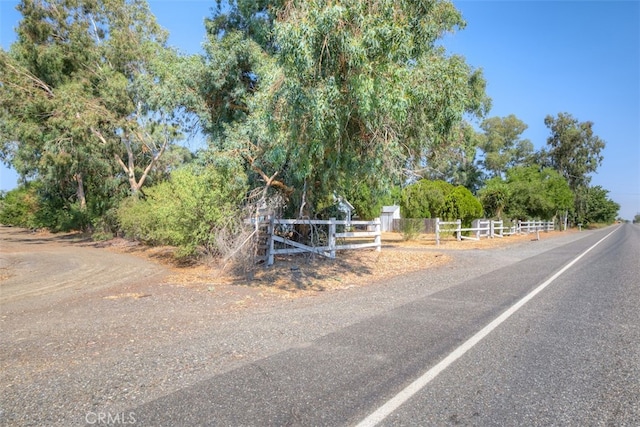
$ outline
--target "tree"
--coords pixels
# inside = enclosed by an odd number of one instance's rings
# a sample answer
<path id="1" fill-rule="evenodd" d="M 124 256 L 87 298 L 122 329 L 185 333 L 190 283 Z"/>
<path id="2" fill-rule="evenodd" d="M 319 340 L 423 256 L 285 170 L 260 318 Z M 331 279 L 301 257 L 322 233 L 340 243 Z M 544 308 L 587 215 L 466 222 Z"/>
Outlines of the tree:
<path id="1" fill-rule="evenodd" d="M 415 174 L 420 177 L 431 180 L 445 180 L 454 185 L 462 185 L 474 193 L 482 186 L 483 173 L 476 163 L 476 152 L 482 138 L 482 135 L 475 131 L 470 122 L 464 121 L 452 130 L 447 143 L 438 145 L 430 149 L 428 158 L 424 159 L 424 166 L 420 169 L 407 171 L 409 175 Z"/>
<path id="2" fill-rule="evenodd" d="M 609 191 L 599 186 L 597 186 L 588 188 L 586 198 L 586 208 L 583 220 L 585 224 L 588 223 L 614 223 L 621 205 L 609 199 L 608 195 Z"/>
<path id="3" fill-rule="evenodd" d="M 575 213 L 577 221 L 581 221 L 585 213 L 586 207 L 586 191 L 590 182 L 590 174 L 596 171 L 603 159 L 601 152 L 605 146 L 605 142 L 593 133 L 593 122 L 580 122 L 568 113 L 559 113 L 557 117 L 547 116 L 544 123 L 551 130 L 551 136 L 546 140 L 549 148 L 546 153 L 553 168 L 559 172 L 567 181 L 575 196 Z"/>
<path id="4" fill-rule="evenodd" d="M 17 8 L 24 15 L 17 29 L 18 39 L 9 52 L 0 51 L 0 152 L 4 161 L 11 164 L 25 178 L 39 178 L 47 189 L 59 191 L 69 186 L 75 188 L 75 198 L 81 210 L 87 209 L 87 188 L 106 199 L 113 198 L 113 187 L 101 185 L 116 179 L 124 179 L 132 193 L 137 193 L 161 157 L 179 135 L 178 130 L 184 116 L 178 113 L 180 97 L 171 91 L 170 77 L 177 55 L 166 47 L 166 34 L 158 25 L 144 0 L 79 0 L 43 1 L 23 0 Z"/>
<path id="5" fill-rule="evenodd" d="M 513 115 L 501 118 L 496 116 L 485 120 L 479 125 L 484 132 L 484 136 L 479 146 L 484 153 L 484 159 L 481 164 L 491 177 L 503 176 L 507 169 L 519 165 L 527 164 L 530 159 L 533 152 L 533 144 L 527 139 L 521 139 L 521 135 L 527 128 L 526 124 Z"/>
<path id="6" fill-rule="evenodd" d="M 511 194 L 509 187 L 502 177 L 494 177 L 487 181 L 484 187 L 480 190 L 479 195 L 480 201 L 483 206 L 484 211 L 489 217 L 503 219 L 503 215 L 509 203 L 509 199 Z"/>
<path id="7" fill-rule="evenodd" d="M 227 148 L 242 152 L 250 168 L 261 177 L 275 177 L 290 199 L 289 205 L 296 215 L 309 215 L 321 209 L 324 202 L 335 191 L 342 194 L 362 181 L 375 192 L 382 191 L 401 181 L 403 171 L 426 159 L 432 149 L 457 142 L 449 136 L 461 121 L 464 113 L 483 114 L 489 104 L 481 71 L 472 70 L 460 56 L 448 56 L 436 43 L 441 34 L 465 26 L 460 15 L 449 1 L 419 2 L 382 0 L 366 3 L 350 0 L 336 4 L 325 2 L 274 2 L 268 7 L 263 2 L 252 8 L 245 2 L 234 2 L 243 19 L 221 19 L 224 37 L 233 37 L 226 25 L 230 24 L 262 49 L 262 70 L 250 69 L 238 75 L 250 76 L 251 96 L 245 97 L 247 114 L 223 130 Z M 257 37 L 250 26 L 273 25 L 272 38 Z"/>
<path id="8" fill-rule="evenodd" d="M 539 168 L 535 166 L 519 166 L 507 170 L 505 179 L 497 177 L 487 181 L 486 187 L 480 191 L 480 198 L 483 204 L 485 211 L 499 217 L 503 210 L 505 216 L 514 219 L 529 219 L 533 218 L 548 219 L 554 218 L 559 214 L 570 208 L 573 204 L 574 196 L 565 179 L 557 172 L 550 168 Z"/>

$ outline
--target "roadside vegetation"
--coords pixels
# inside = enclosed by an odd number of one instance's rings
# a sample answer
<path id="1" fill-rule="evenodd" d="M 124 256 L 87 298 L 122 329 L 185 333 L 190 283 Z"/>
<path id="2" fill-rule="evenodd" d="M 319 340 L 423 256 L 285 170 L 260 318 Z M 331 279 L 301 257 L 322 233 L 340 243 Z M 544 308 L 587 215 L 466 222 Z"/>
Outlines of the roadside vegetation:
<path id="1" fill-rule="evenodd" d="M 565 111 L 542 118 L 549 130 L 545 148 L 535 152 L 533 143 L 520 137 L 528 126 L 515 116 L 491 117 L 484 75 L 462 57 L 445 51 L 438 43 L 445 33 L 463 30 L 466 24 L 450 1 L 375 0 L 376 7 L 361 1 L 328 2 L 231 0 L 224 9 L 220 0 L 203 27 L 206 38 L 203 55 L 185 55 L 167 46 L 167 33 L 158 25 L 144 0 L 89 0 L 22 1 L 18 8 L 23 17 L 10 51 L 0 50 L 0 159 L 19 173 L 23 184 L 0 197 L 0 223 L 31 228 L 90 231 L 101 238 L 119 235 L 153 244 L 177 245 L 179 256 L 230 255 L 243 240 L 247 218 L 271 213 L 294 218 L 336 217 L 336 196 L 349 200 L 362 220 L 379 216 L 381 205 L 400 204 L 404 218 L 438 217 L 469 222 L 478 217 L 565 219 L 571 224 L 612 223 L 620 207 L 608 197 L 607 189 L 590 186 L 590 176 L 600 166 L 605 142 L 593 133 L 593 121 L 581 121 Z M 185 148 L 189 138 L 206 141 L 194 151 Z"/>

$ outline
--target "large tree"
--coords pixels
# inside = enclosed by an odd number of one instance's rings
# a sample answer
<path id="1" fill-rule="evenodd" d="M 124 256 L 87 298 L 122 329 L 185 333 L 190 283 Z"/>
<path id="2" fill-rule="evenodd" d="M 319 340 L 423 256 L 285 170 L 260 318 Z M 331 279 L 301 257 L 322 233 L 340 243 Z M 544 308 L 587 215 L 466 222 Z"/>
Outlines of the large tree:
<path id="1" fill-rule="evenodd" d="M 507 169 L 515 166 L 527 164 L 531 157 L 534 151 L 533 144 L 527 139 L 521 139 L 522 133 L 527 129 L 527 125 L 514 115 L 510 115 L 506 117 L 494 117 L 486 119 L 480 124 L 480 128 L 484 131 L 484 137 L 479 145 L 484 154 L 481 164 L 491 177 L 503 176 Z"/>
<path id="2" fill-rule="evenodd" d="M 601 152 L 605 146 L 605 142 L 593 132 L 593 121 L 580 122 L 569 113 L 559 113 L 557 117 L 547 116 L 544 121 L 546 126 L 550 129 L 551 133 L 547 140 L 548 148 L 543 154 L 547 156 L 549 162 L 567 181 L 575 196 L 574 220 L 579 222 L 583 220 L 586 210 L 586 198 L 591 178 L 590 174 L 596 171 L 603 159 Z"/>
<path id="3" fill-rule="evenodd" d="M 459 141 L 454 132 L 459 129 L 465 112 L 481 116 L 489 106 L 481 71 L 473 70 L 461 56 L 448 55 L 436 43 L 444 33 L 464 27 L 464 21 L 450 2 L 437 0 L 424 2 L 380 0 L 365 2 L 350 0 L 338 3 L 323 1 L 258 2 L 253 8 L 241 1 L 232 2 L 234 12 L 214 21 L 224 30 L 212 41 L 221 45 L 227 37 L 236 37 L 260 47 L 262 69 L 235 67 L 235 82 L 245 81 L 244 86 L 236 84 L 243 113 L 223 126 L 226 148 L 242 152 L 251 168 L 265 181 L 280 184 L 290 198 L 289 206 L 299 215 L 313 214 L 332 201 L 333 192 L 343 193 L 363 182 L 375 193 L 402 182 L 402 172 L 422 167 L 436 149 L 440 150 Z M 271 25 L 272 31 L 267 38 L 260 29 Z M 244 96 L 246 86 L 252 90 L 251 96 Z"/>
<path id="4" fill-rule="evenodd" d="M 552 166 L 566 178 L 572 190 L 589 185 L 590 180 L 589 174 L 595 172 L 601 164 L 603 157 L 601 153 L 606 143 L 593 132 L 593 121 L 580 122 L 569 113 L 560 113 L 555 117 L 548 115 L 544 121 L 546 126 L 550 129 L 551 133 L 547 140 L 548 148 L 547 152 Z"/>
<path id="5" fill-rule="evenodd" d="M 45 1 L 23 0 L 17 8 L 23 16 L 17 29 L 18 38 L 9 52 L 0 51 L 0 152 L 4 161 L 10 163 L 24 177 L 38 178 L 50 187 L 75 188 L 76 199 L 82 210 L 87 204 L 87 189 L 104 190 L 103 183 L 122 177 L 133 194 L 138 191 L 165 151 L 178 135 L 178 125 L 184 116 L 177 114 L 179 97 L 171 92 L 172 65 L 177 61 L 176 54 L 166 47 L 166 33 L 159 27 L 144 0 L 73 0 Z"/>

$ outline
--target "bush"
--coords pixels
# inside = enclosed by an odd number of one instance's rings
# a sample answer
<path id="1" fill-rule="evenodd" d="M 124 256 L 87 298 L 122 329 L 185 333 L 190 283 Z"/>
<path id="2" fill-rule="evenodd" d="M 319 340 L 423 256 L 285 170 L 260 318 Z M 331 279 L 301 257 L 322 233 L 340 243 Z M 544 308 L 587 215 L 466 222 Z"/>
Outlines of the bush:
<path id="1" fill-rule="evenodd" d="M 471 192 L 463 186 L 455 186 L 443 181 L 431 181 L 423 179 L 403 189 L 402 193 L 401 210 L 403 218 L 433 218 L 438 217 L 447 221 L 460 219 L 466 224 L 470 224 L 473 219 L 482 217 L 483 209 L 481 204 Z"/>
<path id="2" fill-rule="evenodd" d="M 445 204 L 442 211 L 442 217 L 446 220 L 454 220 L 461 219 L 463 226 L 470 226 L 473 220 L 482 217 L 483 211 L 482 205 L 478 200 L 469 190 L 462 186 L 458 186 L 445 196 Z"/>
<path id="3" fill-rule="evenodd" d="M 450 184 L 443 181 L 431 181 L 423 179 L 403 189 L 401 199 L 401 213 L 404 218 L 430 218 L 442 216 L 442 210 L 444 206 L 446 195 L 455 188 Z"/>
<path id="4" fill-rule="evenodd" d="M 400 230 L 405 241 L 414 240 L 419 234 L 423 232 L 424 226 L 424 219 L 416 219 L 409 218 L 405 219 L 400 219 Z"/>
<path id="5" fill-rule="evenodd" d="M 218 168 L 189 166 L 173 172 L 169 180 L 148 189 L 144 199 L 131 198 L 122 203 L 118 211 L 118 218 L 121 230 L 127 236 L 152 244 L 165 244 L 179 247 L 176 256 L 181 257 L 190 256 L 201 250 L 209 254 L 218 253 L 217 234 L 237 226 L 240 215 L 240 207 L 246 193 L 246 175 L 230 167 L 222 167 Z"/>
<path id="6" fill-rule="evenodd" d="M 39 228 L 37 214 L 40 207 L 36 188 L 32 186 L 21 186 L 6 193 L 0 201 L 0 223 L 6 225 L 29 228 Z"/>

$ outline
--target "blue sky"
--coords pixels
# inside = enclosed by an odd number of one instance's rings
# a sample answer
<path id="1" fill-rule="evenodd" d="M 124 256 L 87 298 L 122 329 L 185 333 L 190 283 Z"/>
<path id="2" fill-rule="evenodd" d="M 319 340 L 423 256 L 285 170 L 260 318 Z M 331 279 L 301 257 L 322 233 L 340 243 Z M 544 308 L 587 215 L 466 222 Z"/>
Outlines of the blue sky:
<path id="1" fill-rule="evenodd" d="M 488 84 L 487 91 L 493 102 L 489 117 L 515 115 L 529 126 L 523 137 L 531 140 L 537 149 L 544 147 L 550 132 L 543 123 L 545 116 L 567 111 L 580 121 L 593 121 L 595 133 L 606 142 L 603 164 L 592 178 L 592 185 L 600 185 L 610 191 L 610 197 L 621 205 L 620 215 L 629 220 L 640 211 L 640 1 L 483 1 L 458 0 L 453 2 L 467 21 L 466 29 L 445 37 L 443 43 L 450 53 L 463 55 L 473 67 L 483 69 Z M 198 53 L 204 36 L 203 18 L 211 15 L 215 0 L 151 0 L 150 5 L 160 24 L 170 31 L 170 43 L 186 53 Z M 13 30 L 21 17 L 14 9 L 18 1 L 0 0 L 0 45 L 6 50 L 15 38 Z M 10 189 L 16 185 L 16 175 L 2 167 L 0 189 Z"/>

